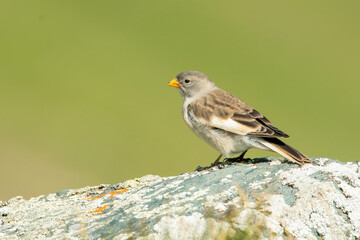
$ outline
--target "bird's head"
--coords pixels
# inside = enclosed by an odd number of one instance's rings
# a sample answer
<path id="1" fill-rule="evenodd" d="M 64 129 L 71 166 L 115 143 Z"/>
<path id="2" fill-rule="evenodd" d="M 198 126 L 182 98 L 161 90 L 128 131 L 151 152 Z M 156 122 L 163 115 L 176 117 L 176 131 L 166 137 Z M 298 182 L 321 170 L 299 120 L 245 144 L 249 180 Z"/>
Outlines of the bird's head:
<path id="1" fill-rule="evenodd" d="M 181 95 L 184 99 L 189 98 L 196 98 L 201 96 L 217 88 L 215 84 L 204 74 L 200 72 L 196 71 L 186 71 L 177 75 L 176 78 L 169 82 L 168 85 L 171 86 L 175 87 L 179 89 Z"/>

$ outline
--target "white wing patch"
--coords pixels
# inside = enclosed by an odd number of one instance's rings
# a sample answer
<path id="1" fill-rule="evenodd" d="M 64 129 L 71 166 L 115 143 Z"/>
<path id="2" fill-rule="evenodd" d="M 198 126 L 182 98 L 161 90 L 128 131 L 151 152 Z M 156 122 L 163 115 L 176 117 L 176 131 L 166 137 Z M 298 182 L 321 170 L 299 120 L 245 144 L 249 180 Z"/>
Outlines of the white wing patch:
<path id="1" fill-rule="evenodd" d="M 231 119 L 232 118 L 225 119 L 221 119 L 216 117 L 212 117 L 210 121 L 210 125 L 217 128 L 240 135 L 246 135 L 254 130 L 252 130 L 252 129 Z"/>

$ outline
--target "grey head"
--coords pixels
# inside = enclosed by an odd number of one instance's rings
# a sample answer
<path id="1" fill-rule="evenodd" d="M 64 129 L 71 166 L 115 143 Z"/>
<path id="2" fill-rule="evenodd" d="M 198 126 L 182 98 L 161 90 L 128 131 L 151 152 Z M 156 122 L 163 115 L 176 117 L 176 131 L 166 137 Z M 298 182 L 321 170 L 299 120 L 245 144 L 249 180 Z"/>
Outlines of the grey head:
<path id="1" fill-rule="evenodd" d="M 179 90 L 181 95 L 184 99 L 187 98 L 199 97 L 207 93 L 216 89 L 217 89 L 216 85 L 204 74 L 200 72 L 196 71 L 186 71 L 177 75 L 176 78 L 172 81 L 178 82 L 178 86 L 176 86 Z"/>

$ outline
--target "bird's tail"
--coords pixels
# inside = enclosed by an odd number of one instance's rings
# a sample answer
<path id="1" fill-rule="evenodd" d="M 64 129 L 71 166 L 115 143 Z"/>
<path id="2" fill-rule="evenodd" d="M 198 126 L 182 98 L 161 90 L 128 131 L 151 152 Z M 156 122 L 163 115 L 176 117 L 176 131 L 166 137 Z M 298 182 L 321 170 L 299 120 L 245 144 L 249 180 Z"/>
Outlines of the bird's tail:
<path id="1" fill-rule="evenodd" d="M 262 138 L 262 144 L 263 144 L 267 147 L 283 156 L 288 159 L 300 165 L 302 165 L 306 163 L 311 163 L 311 160 L 306 156 L 300 152 L 276 138 Z"/>

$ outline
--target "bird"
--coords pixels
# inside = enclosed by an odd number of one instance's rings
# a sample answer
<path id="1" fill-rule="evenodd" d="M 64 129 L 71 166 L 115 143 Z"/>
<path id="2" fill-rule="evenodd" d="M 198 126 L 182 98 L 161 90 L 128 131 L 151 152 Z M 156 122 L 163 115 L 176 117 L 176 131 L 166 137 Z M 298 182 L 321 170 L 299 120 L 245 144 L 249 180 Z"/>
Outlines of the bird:
<path id="1" fill-rule="evenodd" d="M 177 75 L 177 76 L 167 84 L 178 89 L 183 100 L 182 113 L 183 118 L 190 129 L 200 138 L 220 153 L 220 156 L 213 162 L 211 166 L 216 166 L 224 155 L 228 161 L 242 161 L 247 151 L 252 148 L 261 149 L 276 152 L 291 161 L 300 165 L 312 162 L 309 158 L 297 150 L 281 141 L 279 138 L 288 138 L 288 135 L 276 127 L 263 115 L 238 98 L 219 88 L 203 73 L 196 71 L 186 71 Z M 240 154 L 238 157 L 230 158 L 231 156 Z"/>

